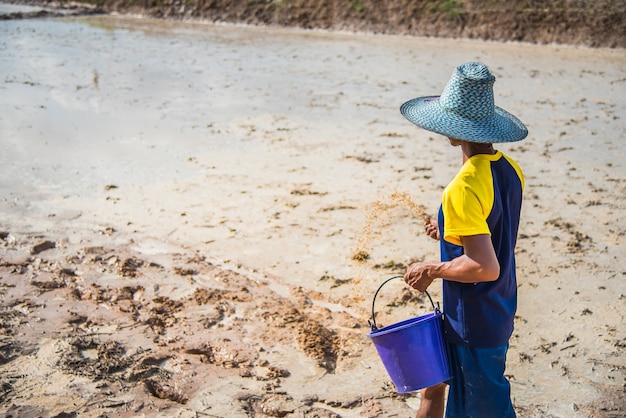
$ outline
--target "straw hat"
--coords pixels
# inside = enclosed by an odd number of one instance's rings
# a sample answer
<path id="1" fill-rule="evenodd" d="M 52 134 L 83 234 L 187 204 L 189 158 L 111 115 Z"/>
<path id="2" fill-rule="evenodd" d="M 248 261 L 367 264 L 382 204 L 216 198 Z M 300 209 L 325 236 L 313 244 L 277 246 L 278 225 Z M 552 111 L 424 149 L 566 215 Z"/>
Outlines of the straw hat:
<path id="1" fill-rule="evenodd" d="M 416 98 L 408 101 L 401 106 L 400 111 L 403 116 L 411 122 L 420 127 L 453 138 L 472 142 L 487 143 L 499 143 L 519 141 L 525 138 L 528 133 L 527 128 L 517 117 L 494 105 L 493 85 L 496 79 L 484 64 L 477 62 L 468 62 L 457 67 L 441 95 Z"/>

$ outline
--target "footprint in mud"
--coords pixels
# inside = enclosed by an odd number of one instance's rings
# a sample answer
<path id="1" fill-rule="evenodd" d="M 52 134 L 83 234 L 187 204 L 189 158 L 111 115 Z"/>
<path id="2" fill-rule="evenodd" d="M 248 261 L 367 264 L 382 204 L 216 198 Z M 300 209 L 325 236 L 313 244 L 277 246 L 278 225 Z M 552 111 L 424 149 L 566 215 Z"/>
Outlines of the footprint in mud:
<path id="1" fill-rule="evenodd" d="M 172 383 L 170 374 L 159 368 L 159 374 L 155 376 L 142 380 L 147 391 L 153 396 L 160 399 L 169 400 L 181 404 L 185 404 L 188 402 L 188 398 Z"/>
<path id="2" fill-rule="evenodd" d="M 234 341 L 227 338 L 220 338 L 202 345 L 198 347 L 185 350 L 188 354 L 200 355 L 203 362 L 213 364 L 225 368 L 245 368 L 251 366 L 258 357 L 258 352 L 251 347 L 243 343 Z"/>
<path id="3" fill-rule="evenodd" d="M 305 322 L 297 326 L 297 338 L 298 346 L 311 358 L 317 361 L 318 365 L 330 373 L 334 373 L 337 361 L 339 345 L 339 338 L 337 333 L 328 329 L 315 320 L 310 319 Z"/>
<path id="4" fill-rule="evenodd" d="M 166 329 L 174 326 L 179 321 L 175 314 L 184 308 L 184 303 L 180 301 L 175 301 L 165 296 L 160 296 L 153 299 L 152 302 L 153 306 L 148 310 L 148 318 L 143 322 L 151 327 L 152 330 L 158 335 L 163 335 Z"/>
<path id="5" fill-rule="evenodd" d="M 133 355 L 126 355 L 124 346 L 120 343 L 116 341 L 110 341 L 102 342 L 90 337 L 72 337 L 58 343 L 58 348 L 61 354 L 56 364 L 58 368 L 67 373 L 88 377 L 95 380 L 112 379 L 117 374 L 124 371 L 136 362 L 136 357 L 142 355 L 141 351 Z"/>

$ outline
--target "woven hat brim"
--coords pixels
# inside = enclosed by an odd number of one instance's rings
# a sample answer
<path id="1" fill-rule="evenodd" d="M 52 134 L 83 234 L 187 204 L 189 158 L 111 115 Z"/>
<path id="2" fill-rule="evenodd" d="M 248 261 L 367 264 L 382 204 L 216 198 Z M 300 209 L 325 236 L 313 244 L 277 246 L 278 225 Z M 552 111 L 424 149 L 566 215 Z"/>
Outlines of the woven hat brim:
<path id="1" fill-rule="evenodd" d="M 406 102 L 400 107 L 401 114 L 412 123 L 427 130 L 452 138 L 481 143 L 502 143 L 520 141 L 528 135 L 528 131 L 524 124 L 515 116 L 496 106 L 492 117 L 476 119 L 468 118 L 442 108 L 439 103 L 439 96 L 427 96 L 413 99 Z"/>

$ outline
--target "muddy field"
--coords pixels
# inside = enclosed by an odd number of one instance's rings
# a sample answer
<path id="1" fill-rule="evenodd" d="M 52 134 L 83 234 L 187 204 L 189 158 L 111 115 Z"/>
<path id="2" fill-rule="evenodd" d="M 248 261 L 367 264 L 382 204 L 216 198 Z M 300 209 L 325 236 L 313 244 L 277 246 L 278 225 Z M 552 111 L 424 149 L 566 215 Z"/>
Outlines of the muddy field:
<path id="1" fill-rule="evenodd" d="M 356 393 L 352 399 L 344 399 L 303 387 L 304 398 L 297 399 L 280 388 L 284 378 L 308 372 L 285 368 L 284 356 L 302 356 L 304 363 L 301 367 L 332 375 L 339 369 L 351 369 L 360 362 L 363 349 L 363 322 L 345 313 L 332 313 L 315 305 L 315 300 L 326 300 L 323 296 L 298 288 L 284 287 L 291 297 L 285 298 L 268 288 L 267 281 L 244 269 L 214 264 L 198 254 L 175 254 L 165 259 L 151 259 L 125 248 L 100 246 L 75 249 L 62 242 L 41 241 L 35 237 L 19 237 L 3 232 L 4 254 L 0 267 L 2 300 L 0 361 L 3 366 L 0 398 L 6 416 L 133 416 L 161 411 L 169 417 L 174 403 L 175 416 L 197 416 L 183 407 L 192 398 L 201 398 L 202 416 L 340 416 L 330 412 L 333 408 L 348 409 L 365 404 L 379 409 L 384 401 L 363 398 Z M 228 397 L 211 388 L 230 385 L 237 381 Z"/>
<path id="2" fill-rule="evenodd" d="M 0 310 L 0 415 L 7 417 L 412 417 L 420 402 L 418 393 L 397 395 L 367 335 L 371 298 L 380 281 L 403 271 L 410 261 L 437 258 L 437 246 L 421 231 L 421 213 L 435 213 L 443 187 L 458 168 L 461 156 L 442 138 L 417 129 L 399 116 L 398 105 L 414 96 L 440 93 L 456 64 L 471 60 L 485 61 L 496 75 L 496 102 L 525 120 L 531 135 L 523 142 L 500 147 L 522 165 L 527 181 L 517 257 L 519 306 L 508 362 L 515 408 L 520 417 L 620 417 L 624 415 L 626 289 L 624 256 L 626 172 L 624 167 L 625 55 L 619 50 L 312 31 L 109 16 L 14 20 L 0 21 L 0 104 Z M 430 309 L 429 302 L 399 281 L 383 291 L 378 307 L 380 323 L 387 324 Z M 440 301 L 439 283 L 434 283 L 431 294 Z"/>

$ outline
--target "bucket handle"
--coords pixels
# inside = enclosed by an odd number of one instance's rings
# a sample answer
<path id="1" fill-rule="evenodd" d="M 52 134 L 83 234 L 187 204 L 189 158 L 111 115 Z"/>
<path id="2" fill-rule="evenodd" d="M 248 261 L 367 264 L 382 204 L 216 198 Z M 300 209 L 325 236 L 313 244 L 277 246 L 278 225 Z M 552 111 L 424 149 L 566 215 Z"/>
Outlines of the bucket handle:
<path id="1" fill-rule="evenodd" d="M 371 331 L 376 331 L 378 328 L 375 321 L 375 301 L 378 294 L 382 287 L 390 281 L 394 279 L 403 278 L 405 277 L 401 275 L 397 275 L 389 278 L 382 282 L 376 291 L 373 298 L 372 303 L 372 315 L 370 319 L 368 319 L 368 323 L 370 326 Z M 431 297 L 427 291 L 424 291 L 428 298 L 432 306 L 436 313 L 436 314 L 440 314 L 439 304 L 435 305 Z"/>

